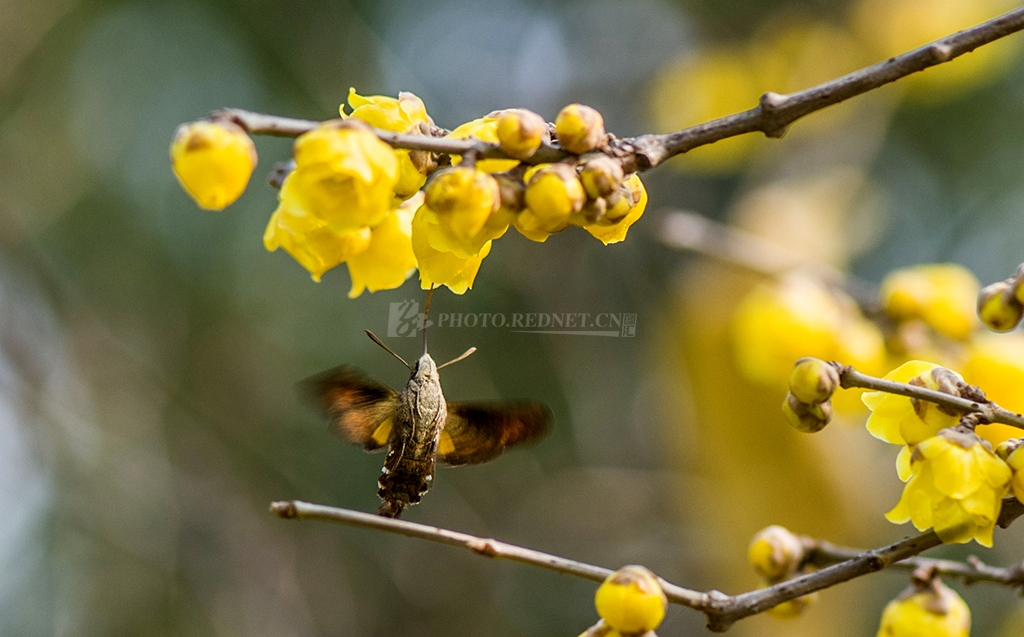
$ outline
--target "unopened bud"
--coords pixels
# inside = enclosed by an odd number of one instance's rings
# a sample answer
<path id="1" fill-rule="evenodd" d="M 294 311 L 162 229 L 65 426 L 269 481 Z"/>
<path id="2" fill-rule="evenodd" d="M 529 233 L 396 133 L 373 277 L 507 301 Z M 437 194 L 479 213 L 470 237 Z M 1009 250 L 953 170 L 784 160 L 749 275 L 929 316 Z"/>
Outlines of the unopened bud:
<path id="1" fill-rule="evenodd" d="M 1016 298 L 1018 293 L 1008 281 L 1001 281 L 989 285 L 982 289 L 979 295 L 977 307 L 979 317 L 985 325 L 994 331 L 1005 332 L 1012 330 L 1018 325 L 1024 316 L 1024 304 Z"/>
<path id="2" fill-rule="evenodd" d="M 568 152 L 579 154 L 602 148 L 607 145 L 607 135 L 604 128 L 603 118 L 599 112 L 591 107 L 580 104 L 570 104 L 560 111 L 555 121 L 556 133 L 559 144 Z"/>
<path id="3" fill-rule="evenodd" d="M 532 156 L 542 144 L 547 127 L 547 123 L 540 115 L 524 109 L 510 109 L 501 115 L 497 125 L 497 135 L 500 148 L 509 156 L 518 159 L 525 160 Z"/>
<path id="4" fill-rule="evenodd" d="M 770 581 L 776 581 L 787 577 L 795 572 L 804 558 L 804 548 L 798 537 L 782 526 L 772 525 L 758 532 L 752 539 L 748 549 L 748 561 L 761 576 Z"/>
<path id="5" fill-rule="evenodd" d="M 436 213 L 441 223 L 456 237 L 462 239 L 471 237 L 481 230 L 493 212 L 497 210 L 501 202 L 499 185 L 489 174 L 467 167 L 454 167 L 437 172 L 431 182 L 427 185 L 425 203 L 428 208 Z"/>
<path id="6" fill-rule="evenodd" d="M 833 412 L 831 403 L 827 401 L 817 404 L 804 403 L 791 393 L 787 394 L 782 406 L 783 412 L 792 426 L 803 433 L 815 433 L 821 430 L 830 422 Z"/>
<path id="7" fill-rule="evenodd" d="M 621 633 L 640 634 L 656 629 L 664 618 L 667 606 L 667 600 L 656 575 L 643 566 L 630 565 L 622 568 L 608 576 L 600 586 L 595 596 L 595 606 L 599 615 L 607 624 Z"/>
<path id="8" fill-rule="evenodd" d="M 568 221 L 569 216 L 580 211 L 586 199 L 585 193 L 574 169 L 566 164 L 549 164 L 536 171 L 530 179 L 525 191 L 525 203 L 538 218 L 548 221 L 563 223 Z"/>
<path id="9" fill-rule="evenodd" d="M 170 149 L 172 168 L 181 185 L 200 207 L 211 210 L 221 210 L 237 200 L 244 191 L 257 163 L 257 155 L 255 146 L 248 134 L 238 125 L 229 121 L 203 120 L 180 125 L 174 135 Z"/>
<path id="10" fill-rule="evenodd" d="M 580 179 L 589 198 L 594 199 L 601 197 L 606 197 L 611 194 L 622 185 L 625 175 L 621 163 L 605 155 L 601 155 L 586 161 L 580 170 Z"/>
<path id="11" fill-rule="evenodd" d="M 839 376 L 835 367 L 821 360 L 810 357 L 803 357 L 796 362 L 791 372 L 789 380 L 789 390 L 801 402 L 812 404 L 822 403 L 828 400 L 839 386 L 840 382 Z"/>

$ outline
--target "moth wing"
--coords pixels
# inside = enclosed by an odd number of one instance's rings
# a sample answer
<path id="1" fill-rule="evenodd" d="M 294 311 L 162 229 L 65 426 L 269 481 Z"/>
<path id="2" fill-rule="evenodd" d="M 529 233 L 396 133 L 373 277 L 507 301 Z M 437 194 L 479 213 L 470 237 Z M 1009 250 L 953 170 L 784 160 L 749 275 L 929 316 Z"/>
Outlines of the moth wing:
<path id="1" fill-rule="evenodd" d="M 361 445 L 368 451 L 375 451 L 388 444 L 393 426 L 393 420 L 398 394 L 391 388 L 367 376 L 353 366 L 342 366 L 305 380 L 302 384 L 319 404 L 324 414 L 330 421 L 330 430 L 347 442 Z"/>
<path id="2" fill-rule="evenodd" d="M 552 412 L 545 404 L 534 402 L 501 401 L 497 402 L 447 402 L 447 418 L 441 433 L 438 448 L 438 459 L 452 466 L 483 463 L 500 455 L 505 447 L 538 440 L 549 430 L 552 420 Z"/>

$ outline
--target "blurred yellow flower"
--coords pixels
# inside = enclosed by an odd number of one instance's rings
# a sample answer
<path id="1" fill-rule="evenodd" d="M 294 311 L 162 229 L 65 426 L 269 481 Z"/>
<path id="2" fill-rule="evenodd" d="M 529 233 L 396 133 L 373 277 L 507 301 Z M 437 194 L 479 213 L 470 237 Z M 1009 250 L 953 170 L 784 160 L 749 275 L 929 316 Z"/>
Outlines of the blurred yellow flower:
<path id="1" fill-rule="evenodd" d="M 656 575 L 643 566 L 630 565 L 622 568 L 608 576 L 597 590 L 595 597 L 595 606 L 599 615 L 612 628 L 623 633 L 640 634 L 656 629 L 665 617 L 667 601 Z"/>
<path id="2" fill-rule="evenodd" d="M 483 117 L 468 122 L 456 127 L 445 139 L 466 139 L 473 138 L 493 144 L 499 144 L 498 127 L 501 117 Z M 487 159 L 476 162 L 476 169 L 490 173 L 497 173 L 507 171 L 519 164 L 518 160 Z M 461 161 L 461 157 L 453 156 L 452 161 L 453 165 L 458 165 Z"/>
<path id="3" fill-rule="evenodd" d="M 603 218 L 594 223 L 585 223 L 581 226 L 594 237 L 606 245 L 623 241 L 626 237 L 628 230 L 643 214 L 648 201 L 647 192 L 638 174 L 634 173 L 626 178 L 624 185 L 626 190 L 616 200 L 614 192 L 609 198 L 610 208 Z M 612 209 L 619 201 L 625 208 L 625 213 L 621 213 Z"/>
<path id="4" fill-rule="evenodd" d="M 748 561 L 757 573 L 769 581 L 776 581 L 787 577 L 796 571 L 805 556 L 804 548 L 799 538 L 783 526 L 773 525 L 761 530 L 753 537 L 748 547 Z"/>
<path id="5" fill-rule="evenodd" d="M 412 245 L 418 264 L 421 287 L 427 289 L 434 285 L 445 285 L 456 294 L 462 294 L 472 287 L 482 261 L 489 253 L 491 248 L 491 241 L 486 241 L 478 253 L 467 257 L 461 257 L 451 251 L 440 251 L 432 245 L 431 237 L 438 237 L 442 231 L 435 215 L 424 204 L 417 211 L 412 221 Z"/>
<path id="6" fill-rule="evenodd" d="M 414 94 L 407 92 L 400 92 L 397 99 L 386 96 L 360 96 L 353 87 L 349 89 L 348 104 L 354 111 L 346 116 L 344 104 L 339 109 L 342 118 L 353 117 L 379 129 L 403 133 L 417 133 L 433 125 L 433 121 L 428 115 L 423 101 Z M 427 177 L 411 160 L 409 150 L 400 149 L 395 151 L 400 165 L 400 178 L 394 189 L 397 195 L 404 198 L 411 196 L 423 186 Z"/>
<path id="7" fill-rule="evenodd" d="M 290 176 L 282 184 L 279 206 L 272 215 L 264 235 L 264 245 L 269 252 L 282 247 L 311 274 L 312 278 L 318 282 L 326 271 L 368 249 L 371 239 L 371 229 L 366 226 L 354 230 L 338 232 L 321 219 L 292 204 Z"/>
<path id="8" fill-rule="evenodd" d="M 925 264 L 891 272 L 882 282 L 880 296 L 886 313 L 898 320 L 921 319 L 939 333 L 953 339 L 964 340 L 979 326 L 976 310 L 976 302 L 980 287 L 978 280 L 968 269 L 956 264 Z"/>
<path id="9" fill-rule="evenodd" d="M 752 108 L 757 105 L 762 91 L 767 90 L 757 79 L 757 70 L 744 47 L 736 45 L 702 50 L 679 59 L 660 70 L 652 87 L 651 100 L 654 122 L 659 131 L 673 131 Z M 715 143 L 699 147 L 683 155 L 672 164 L 691 170 L 715 173 L 736 171 L 760 141 L 755 135 L 743 135 L 725 139 Z"/>
<path id="10" fill-rule="evenodd" d="M 990 445 L 973 433 L 947 429 L 917 445 L 911 459 L 911 476 L 898 503 L 886 516 L 891 522 L 899 524 L 911 521 L 918 530 L 933 528 L 943 543 L 966 543 L 973 539 L 987 548 L 992 546 L 992 533 L 1001 509 L 1002 499 L 1009 491 L 1012 474 L 1010 467 L 994 453 Z"/>
<path id="11" fill-rule="evenodd" d="M 170 149 L 172 168 L 181 185 L 200 207 L 211 210 L 222 210 L 239 198 L 245 189 L 257 162 L 256 149 L 251 139 L 242 128 L 232 122 L 207 120 L 181 124 L 176 131 Z"/>
<path id="12" fill-rule="evenodd" d="M 916 584 L 902 593 L 899 597 L 888 604 L 883 612 L 877 637 L 969 637 L 971 622 L 970 610 L 961 597 L 936 579 L 926 584 Z"/>
<path id="13" fill-rule="evenodd" d="M 1018 501 L 1024 503 L 1024 447 L 1019 440 L 1015 440 L 1001 445 L 997 449 L 997 453 L 1000 457 L 1004 457 L 1013 474 L 1011 482 L 1011 489 L 1014 496 Z M 1018 430 L 1018 433 L 1024 433 Z"/>
<path id="14" fill-rule="evenodd" d="M 879 391 L 873 391 L 862 394 L 862 401 L 872 412 L 866 423 L 867 430 L 875 437 L 892 444 L 915 445 L 934 436 L 942 429 L 954 426 L 959 422 L 959 415 L 946 413 L 933 403 Z M 912 384 L 936 390 L 941 387 L 933 372 L 940 369 L 958 379 L 961 376 L 932 363 L 916 360 L 905 363 L 884 376 L 885 380 Z"/>
<path id="15" fill-rule="evenodd" d="M 411 235 L 412 218 L 423 200 L 423 195 L 419 194 L 405 201 L 393 208 L 379 225 L 372 229 L 369 244 L 365 250 L 348 259 L 347 263 L 352 283 L 349 298 L 358 297 L 366 289 L 372 292 L 400 287 L 416 269 L 417 261 L 412 248 Z"/>
<path id="16" fill-rule="evenodd" d="M 981 332 L 972 339 L 962 369 L 965 380 L 980 387 L 985 393 L 987 398 L 1014 412 L 1024 412 L 1024 334 L 1019 332 L 1002 335 Z M 1005 440 L 1023 435 L 1020 429 L 1005 424 L 991 424 L 978 427 L 976 432 L 995 446 Z"/>
<path id="17" fill-rule="evenodd" d="M 793 364 L 799 359 L 806 356 L 852 364 L 866 373 L 873 373 L 884 361 L 884 342 L 876 327 L 863 318 L 852 299 L 837 291 L 830 290 L 815 278 L 801 273 L 792 273 L 776 281 L 765 283 L 751 290 L 737 308 L 731 327 L 733 347 L 740 368 L 746 378 L 764 385 L 782 387 L 786 386 Z M 856 336 L 855 346 L 846 341 L 848 333 Z"/>
<path id="18" fill-rule="evenodd" d="M 850 19 L 853 30 L 862 41 L 871 48 L 877 61 L 908 52 L 918 47 L 995 17 L 1017 4 L 1004 0 L 861 0 L 853 6 Z M 927 101 L 948 100 L 989 81 L 1008 67 L 1019 45 L 1007 40 L 1006 45 L 980 48 L 951 62 L 927 70 L 904 79 L 898 84 L 909 90 L 910 96 Z"/>
<path id="19" fill-rule="evenodd" d="M 329 122 L 299 137 L 294 146 L 295 169 L 286 180 L 290 187 L 281 189 L 281 202 L 290 210 L 299 209 L 319 219 L 338 232 L 347 232 L 379 224 L 391 208 L 394 189 L 399 177 L 399 163 L 393 149 L 378 138 L 363 125 L 349 120 L 345 122 Z"/>

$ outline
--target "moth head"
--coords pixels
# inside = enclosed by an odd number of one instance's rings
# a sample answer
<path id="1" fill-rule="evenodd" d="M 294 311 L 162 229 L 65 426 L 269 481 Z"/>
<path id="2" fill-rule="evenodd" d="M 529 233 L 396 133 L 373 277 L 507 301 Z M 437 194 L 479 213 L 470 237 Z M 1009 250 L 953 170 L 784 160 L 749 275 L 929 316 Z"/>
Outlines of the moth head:
<path id="1" fill-rule="evenodd" d="M 412 370 L 412 376 L 416 378 L 436 380 L 438 377 L 438 368 L 430 355 L 425 352 L 415 363 Z"/>

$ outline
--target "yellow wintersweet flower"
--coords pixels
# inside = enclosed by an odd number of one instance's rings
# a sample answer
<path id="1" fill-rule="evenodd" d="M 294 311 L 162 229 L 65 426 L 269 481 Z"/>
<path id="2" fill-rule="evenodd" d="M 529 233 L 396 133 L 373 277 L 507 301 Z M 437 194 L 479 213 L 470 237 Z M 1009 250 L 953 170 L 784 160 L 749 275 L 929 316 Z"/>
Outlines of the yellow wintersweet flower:
<path id="1" fill-rule="evenodd" d="M 613 201 L 615 194 L 608 198 L 611 206 L 602 219 L 594 223 L 585 223 L 581 226 L 594 237 L 606 245 L 623 241 L 629 229 L 643 214 L 648 201 L 647 192 L 638 175 L 634 172 L 625 180 L 624 185 L 627 192 L 620 196 L 618 201 Z M 624 214 L 616 212 L 613 208 L 619 202 L 626 207 Z"/>
<path id="2" fill-rule="evenodd" d="M 946 413 L 937 404 L 879 391 L 863 393 L 862 400 L 872 412 L 866 423 L 867 430 L 875 437 L 892 444 L 915 445 L 936 435 L 940 430 L 954 426 L 959 422 L 959 415 Z M 959 375 L 935 364 L 922 361 L 909 361 L 883 377 L 887 380 L 912 384 L 953 394 L 949 385 L 954 379 L 963 381 Z M 935 370 L 942 370 L 936 379 Z"/>
<path id="3" fill-rule="evenodd" d="M 1024 441 L 1017 439 L 1013 439 L 1000 444 L 996 451 L 999 456 L 1004 459 L 1013 472 L 1013 476 L 1011 482 L 1011 489 L 1014 496 L 1019 501 L 1024 503 Z"/>
<path id="4" fill-rule="evenodd" d="M 888 604 L 883 612 L 877 637 L 969 637 L 971 622 L 970 610 L 961 597 L 955 592 L 947 587 L 938 578 L 926 583 L 917 582 Z"/>
<path id="5" fill-rule="evenodd" d="M 466 139 L 473 138 L 493 144 L 499 144 L 498 126 L 501 118 L 501 113 L 495 113 L 499 116 L 489 116 L 473 120 L 456 127 L 445 139 Z M 518 160 L 487 159 L 476 162 L 476 169 L 490 173 L 497 173 L 509 170 L 519 164 Z M 452 157 L 452 165 L 458 165 L 461 161 L 461 157 Z"/>
<path id="6" fill-rule="evenodd" d="M 391 208 L 394 190 L 399 178 L 399 163 L 394 150 L 378 138 L 364 125 L 350 119 L 344 122 L 336 121 L 326 123 L 298 138 L 294 147 L 295 168 L 286 181 L 288 188 L 282 188 L 281 201 L 289 210 L 300 209 L 324 222 L 337 232 L 348 232 L 368 226 L 373 227 L 380 223 Z"/>
<path id="7" fill-rule="evenodd" d="M 417 260 L 412 248 L 411 233 L 412 218 L 423 200 L 423 194 L 417 194 L 391 210 L 382 222 L 372 230 L 369 244 L 364 251 L 348 259 L 347 263 L 352 283 L 348 298 L 356 298 L 366 289 L 372 292 L 400 287 L 416 268 Z"/>
<path id="8" fill-rule="evenodd" d="M 485 242 L 478 253 L 467 257 L 461 257 L 451 251 L 442 251 L 432 246 L 430 238 L 438 236 L 442 231 L 435 215 L 424 205 L 418 209 L 412 221 L 412 245 L 418 264 L 421 287 L 427 289 L 434 285 L 446 285 L 453 293 L 462 294 L 472 287 L 482 261 L 490 253 L 491 241 Z"/>
<path id="9" fill-rule="evenodd" d="M 433 126 L 433 121 L 428 115 L 423 101 L 413 93 L 400 92 L 397 99 L 387 96 L 360 96 L 353 87 L 349 89 L 348 104 L 353 110 L 350 115 L 346 115 L 344 104 L 339 108 L 342 118 L 353 117 L 379 129 L 402 133 L 421 133 Z M 406 149 L 395 150 L 400 166 L 400 178 L 395 187 L 396 194 L 402 198 L 413 196 L 426 182 L 426 174 L 417 167 L 410 157 L 410 151 Z"/>
<path id="10" fill-rule="evenodd" d="M 972 432 L 947 429 L 915 446 L 911 460 L 911 476 L 898 503 L 886 516 L 891 522 L 899 524 L 911 521 L 918 530 L 933 528 L 943 543 L 966 543 L 973 539 L 987 548 L 992 546 L 992 533 L 1000 511 L 1003 497 L 1009 492 L 1012 475 L 1010 467 L 994 453 L 990 445 Z"/>
<path id="11" fill-rule="evenodd" d="M 526 207 L 516 218 L 515 225 L 521 234 L 534 241 L 543 242 L 551 235 L 562 231 L 568 227 L 572 216 L 580 211 L 586 201 L 586 194 L 575 170 L 567 164 L 543 164 L 527 171 L 524 177 L 527 184 L 524 196 Z"/>
<path id="12" fill-rule="evenodd" d="M 968 269 L 956 264 L 926 264 L 895 271 L 886 276 L 881 285 L 881 300 L 887 314 L 899 320 L 921 319 L 938 332 L 953 339 L 965 340 L 979 325 L 976 313 L 976 303 L 980 286 L 976 277 Z"/>
<path id="13" fill-rule="evenodd" d="M 667 606 L 667 600 L 658 580 L 654 573 L 642 566 L 630 565 L 622 568 L 608 576 L 597 590 L 595 597 L 595 606 L 598 613 L 608 626 L 622 633 L 633 634 L 640 634 L 656 629 L 664 618 Z"/>
<path id="14" fill-rule="evenodd" d="M 1024 412 L 1024 334 L 1019 332 L 1002 335 L 981 332 L 973 338 L 961 369 L 967 382 L 982 388 L 989 399 L 1014 412 Z M 978 427 L 976 431 L 981 437 L 994 445 L 1021 435 L 1021 430 L 1011 426 L 997 423 Z"/>
<path id="15" fill-rule="evenodd" d="M 301 208 L 291 205 L 290 189 L 291 175 L 283 183 L 278 207 L 271 217 L 264 235 L 264 245 L 269 252 L 282 247 L 305 268 L 309 271 L 313 279 L 318 282 L 326 271 L 368 249 L 371 239 L 371 229 L 365 226 L 354 230 L 339 232 L 321 219 L 310 214 Z"/>
<path id="16" fill-rule="evenodd" d="M 173 170 L 181 185 L 200 207 L 211 210 L 221 210 L 237 200 L 244 191 L 257 163 L 256 149 L 251 139 L 241 127 L 231 122 L 206 120 L 183 124 L 176 130 L 170 149 Z"/>

